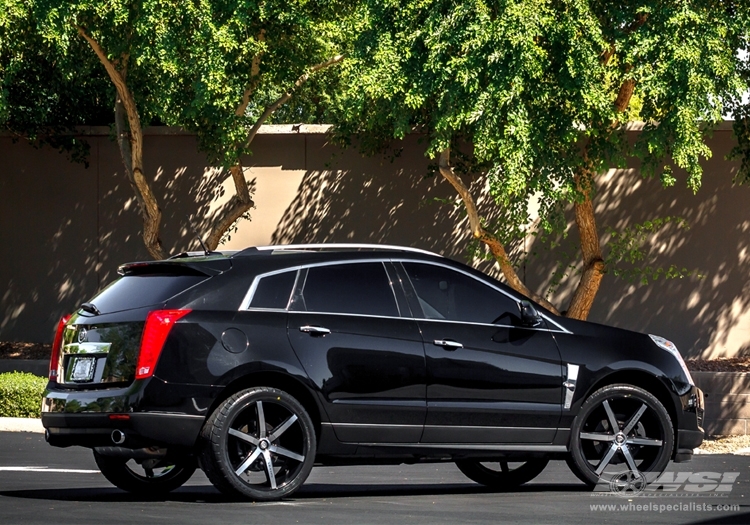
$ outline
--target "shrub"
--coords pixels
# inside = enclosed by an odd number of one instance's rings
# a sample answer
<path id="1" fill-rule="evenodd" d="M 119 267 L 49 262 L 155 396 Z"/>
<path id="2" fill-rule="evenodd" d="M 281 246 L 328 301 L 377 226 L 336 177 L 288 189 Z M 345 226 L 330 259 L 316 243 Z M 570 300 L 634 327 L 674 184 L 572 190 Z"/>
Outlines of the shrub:
<path id="1" fill-rule="evenodd" d="M 40 417 L 43 394 L 48 379 L 28 373 L 20 372 L 0 373 L 0 417 L 15 417 L 36 418 Z"/>

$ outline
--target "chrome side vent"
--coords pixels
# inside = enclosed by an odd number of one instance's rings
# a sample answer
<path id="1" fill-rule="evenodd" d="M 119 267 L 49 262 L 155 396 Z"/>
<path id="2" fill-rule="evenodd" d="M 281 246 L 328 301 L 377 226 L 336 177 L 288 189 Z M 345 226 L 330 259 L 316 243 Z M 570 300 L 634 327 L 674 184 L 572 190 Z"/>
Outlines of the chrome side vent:
<path id="1" fill-rule="evenodd" d="M 562 383 L 565 388 L 564 410 L 569 410 L 572 404 L 573 399 L 576 387 L 579 370 L 579 365 L 571 364 L 567 364 L 567 379 Z"/>

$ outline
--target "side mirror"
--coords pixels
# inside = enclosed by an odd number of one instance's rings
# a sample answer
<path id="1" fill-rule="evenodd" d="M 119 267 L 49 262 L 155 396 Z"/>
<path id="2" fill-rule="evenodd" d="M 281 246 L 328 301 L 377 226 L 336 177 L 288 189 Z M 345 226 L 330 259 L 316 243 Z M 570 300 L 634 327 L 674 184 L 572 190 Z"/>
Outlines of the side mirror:
<path id="1" fill-rule="evenodd" d="M 529 327 L 536 327 L 542 324 L 542 318 L 532 304 L 526 300 L 522 300 L 519 304 L 521 319 L 523 325 Z"/>

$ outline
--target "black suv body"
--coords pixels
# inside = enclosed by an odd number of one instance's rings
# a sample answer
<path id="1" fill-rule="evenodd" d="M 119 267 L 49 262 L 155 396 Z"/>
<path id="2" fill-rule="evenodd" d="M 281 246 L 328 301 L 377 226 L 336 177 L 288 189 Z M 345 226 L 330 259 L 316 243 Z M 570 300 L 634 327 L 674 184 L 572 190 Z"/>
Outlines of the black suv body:
<path id="1" fill-rule="evenodd" d="M 539 475 L 549 459 L 565 459 L 579 478 L 590 485 L 622 471 L 658 475 L 670 460 L 687 461 L 702 440 L 703 399 L 673 344 L 659 337 L 558 317 L 479 271 L 434 254 L 409 248 L 359 245 L 309 245 L 250 248 L 237 253 L 183 254 L 167 260 L 122 265 L 119 278 L 59 325 L 41 417 L 50 445 L 91 447 L 103 474 L 118 487 L 135 492 L 169 491 L 183 484 L 199 465 L 220 490 L 259 500 L 284 497 L 300 487 L 315 464 L 363 464 L 453 461 L 472 479 L 490 486 L 512 487 Z"/>

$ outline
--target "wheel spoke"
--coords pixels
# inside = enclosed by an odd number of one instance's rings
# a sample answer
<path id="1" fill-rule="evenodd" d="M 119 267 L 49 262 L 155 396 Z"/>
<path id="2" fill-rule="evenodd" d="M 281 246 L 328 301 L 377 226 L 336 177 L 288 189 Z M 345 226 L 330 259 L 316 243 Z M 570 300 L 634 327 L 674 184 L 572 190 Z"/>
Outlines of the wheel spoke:
<path id="1" fill-rule="evenodd" d="M 507 474 L 509 472 L 508 463 L 507 461 L 500 461 L 500 464 L 501 470 L 503 474 Z"/>
<path id="2" fill-rule="evenodd" d="M 256 459 L 260 456 L 261 452 L 259 448 L 256 448 L 240 465 L 236 470 L 235 474 L 239 476 L 243 474 Z"/>
<path id="3" fill-rule="evenodd" d="M 154 474 L 153 469 L 149 468 L 144 468 L 144 472 L 145 472 L 147 478 L 151 479 L 154 478 Z"/>
<path id="4" fill-rule="evenodd" d="M 608 418 L 611 428 L 611 430 L 614 434 L 620 430 L 618 422 L 616 417 L 609 404 L 609 400 L 604 400 L 602 404 L 604 408 Z"/>
<path id="5" fill-rule="evenodd" d="M 645 402 L 631 418 L 628 422 L 622 432 L 626 435 L 630 433 L 630 432 L 635 426 L 638 422 L 641 416 L 643 415 L 647 408 L 647 404 L 646 406 Z"/>
<path id="6" fill-rule="evenodd" d="M 276 479 L 274 474 L 271 455 L 269 449 L 262 452 L 266 474 L 272 490 L 277 489 Z"/>
<path id="7" fill-rule="evenodd" d="M 623 454 L 631 471 L 637 474 L 638 469 L 628 447 L 624 446 L 620 449 Z"/>
<path id="8" fill-rule="evenodd" d="M 600 433 L 582 432 L 580 434 L 580 438 L 583 439 L 598 441 L 607 442 L 614 441 L 615 436 L 611 434 Z"/>
<path id="9" fill-rule="evenodd" d="M 595 471 L 597 475 L 601 475 L 601 474 L 608 465 L 614 455 L 618 449 L 617 445 L 613 443 L 610 447 L 606 454 L 602 459 L 597 467 L 596 471 Z"/>
<path id="10" fill-rule="evenodd" d="M 266 437 L 266 425 L 264 411 L 262 401 L 257 401 L 256 405 L 257 409 L 258 423 L 258 435 L 260 439 Z"/>
<path id="11" fill-rule="evenodd" d="M 229 428 L 229 434 L 240 439 L 256 446 L 258 445 L 259 441 L 260 440 L 249 434 L 245 433 L 233 428 Z"/>
<path id="12" fill-rule="evenodd" d="M 295 423 L 297 419 L 297 415 L 293 414 L 290 417 L 275 429 L 272 432 L 268 437 L 269 441 L 274 441 L 280 437 L 291 425 Z"/>
<path id="13" fill-rule="evenodd" d="M 270 451 L 276 454 L 290 458 L 299 462 L 304 462 L 305 457 L 301 455 L 279 446 L 272 445 L 268 447 Z"/>
<path id="14" fill-rule="evenodd" d="M 663 446 L 663 441 L 661 440 L 648 438 L 636 437 L 627 438 L 626 443 L 635 445 L 658 446 Z"/>

